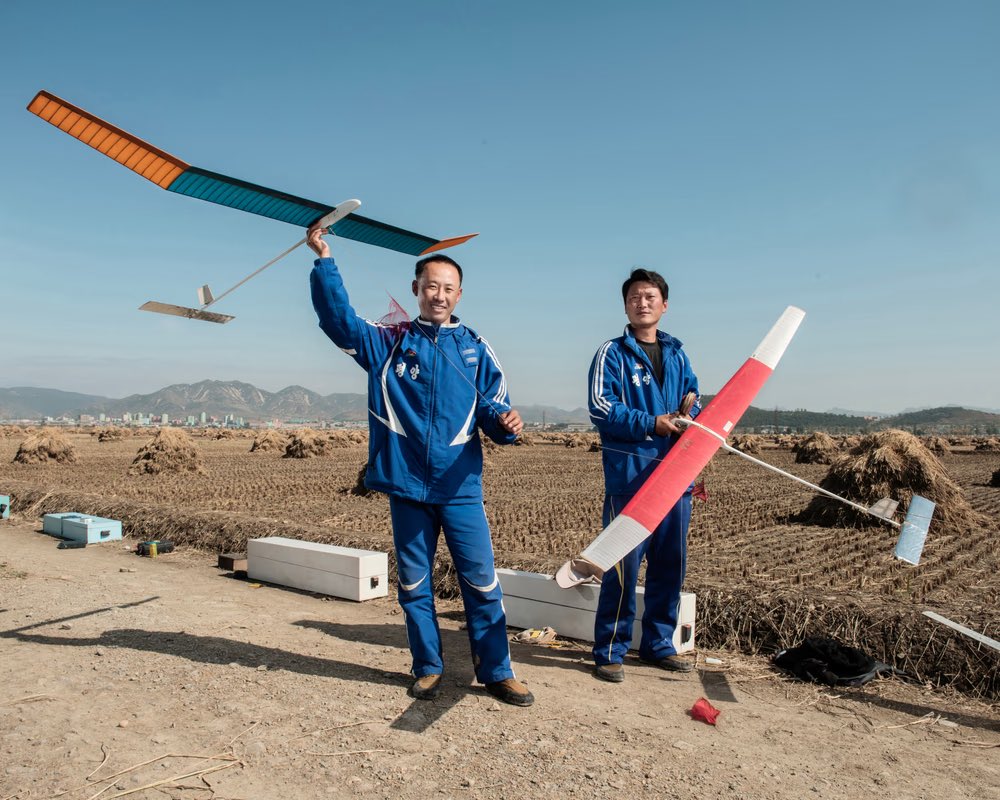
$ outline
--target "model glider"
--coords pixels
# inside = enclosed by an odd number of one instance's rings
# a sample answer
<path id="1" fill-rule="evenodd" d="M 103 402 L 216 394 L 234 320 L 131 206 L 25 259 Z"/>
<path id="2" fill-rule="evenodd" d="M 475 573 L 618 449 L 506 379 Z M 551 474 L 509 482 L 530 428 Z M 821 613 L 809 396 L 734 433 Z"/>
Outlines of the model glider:
<path id="1" fill-rule="evenodd" d="M 342 207 L 313 201 L 195 167 L 82 109 L 46 91 L 40 91 L 27 106 L 30 112 L 166 190 L 307 228 L 319 220 L 332 216 L 328 229 L 333 235 L 411 255 L 424 255 L 460 244 L 477 235 L 473 234 L 444 239 L 436 239 L 355 214 L 352 209 L 339 215 L 335 212 Z M 205 316 L 194 317 L 225 323 L 232 317 L 205 312 Z M 146 304 L 165 307 L 145 309 L 173 313 L 166 308 L 180 309 L 183 313 L 198 311 L 162 304 Z M 300 242 L 242 281 L 239 286 L 302 243 Z"/>
<path id="2" fill-rule="evenodd" d="M 750 456 L 727 446 L 726 439 L 776 366 L 804 317 L 804 311 L 790 305 L 744 364 L 703 410 L 696 421 L 678 419 L 686 428 L 675 444 L 621 512 L 578 557 L 567 562 L 557 571 L 555 578 L 559 586 L 567 588 L 589 581 L 599 581 L 603 574 L 649 536 L 720 447 L 746 457 Z M 895 552 L 896 557 L 914 564 L 918 562 L 935 504 L 917 495 L 912 498 L 906 519 L 901 526 L 890 519 L 897 502 L 885 498 L 867 509 L 782 471 L 787 476 L 901 528 Z M 770 469 L 777 468 L 750 458 Z"/>

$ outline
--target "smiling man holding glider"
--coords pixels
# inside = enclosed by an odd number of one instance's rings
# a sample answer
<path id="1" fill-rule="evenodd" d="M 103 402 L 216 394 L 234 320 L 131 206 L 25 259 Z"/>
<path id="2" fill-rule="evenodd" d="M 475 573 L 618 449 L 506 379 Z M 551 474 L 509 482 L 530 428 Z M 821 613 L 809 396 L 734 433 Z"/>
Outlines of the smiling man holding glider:
<path id="1" fill-rule="evenodd" d="M 501 589 L 496 575 L 490 533 L 483 506 L 481 432 L 500 444 L 511 444 L 524 427 L 519 414 L 510 407 L 505 376 L 489 344 L 452 314 L 462 295 L 462 269 L 450 258 L 436 253 L 417 262 L 412 289 L 420 310 L 418 318 L 395 325 L 368 321 L 355 314 L 321 227 L 315 225 L 308 230 L 307 243 L 317 256 L 311 278 L 312 298 L 321 329 L 368 373 L 369 457 L 365 486 L 389 495 L 398 578 L 398 598 L 404 613 L 415 679 L 409 691 L 417 699 L 430 700 L 438 695 L 444 664 L 433 594 L 433 562 L 441 529 L 453 559 L 464 604 L 476 677 L 491 695 L 512 705 L 529 706 L 535 699 L 524 684 L 516 680 L 511 667 Z"/>
<path id="2" fill-rule="evenodd" d="M 600 433 L 605 484 L 603 523 L 605 528 L 625 506 L 674 443 L 682 429 L 673 421 L 679 415 L 694 417 L 699 412 L 698 383 L 680 341 L 657 329 L 668 305 L 668 285 L 660 274 L 646 269 L 635 269 L 621 287 L 628 322 L 623 335 L 601 345 L 589 373 L 589 415 Z M 640 659 L 671 671 L 690 672 L 692 663 L 677 656 L 673 641 L 686 563 L 686 541 L 691 509 L 690 489 L 674 506 L 649 538 L 603 575 L 595 621 L 594 657 L 597 677 L 612 682 L 624 681 L 623 661 L 631 643 L 635 615 L 638 568 L 644 556 L 647 562 Z"/>

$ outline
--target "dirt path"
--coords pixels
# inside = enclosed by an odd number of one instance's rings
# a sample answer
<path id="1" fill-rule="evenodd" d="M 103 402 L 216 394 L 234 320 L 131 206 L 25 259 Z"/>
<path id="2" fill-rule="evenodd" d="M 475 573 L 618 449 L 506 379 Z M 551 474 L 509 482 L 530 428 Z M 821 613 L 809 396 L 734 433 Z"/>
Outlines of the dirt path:
<path id="1" fill-rule="evenodd" d="M 487 798 L 639 796 L 689 798 L 889 798 L 1000 797 L 1000 710 L 894 681 L 838 692 L 785 681 L 762 661 L 714 652 L 725 664 L 678 677 L 633 663 L 622 686 L 602 683 L 591 677 L 585 651 L 513 645 L 514 667 L 538 697 L 533 709 L 503 707 L 474 685 L 459 609 L 448 605 L 442 623 L 449 668 L 442 697 L 434 703 L 412 702 L 406 695 L 409 662 L 401 616 L 393 599 L 356 605 L 227 578 L 204 554 L 176 553 L 153 560 L 138 558 L 116 543 L 62 551 L 33 521 L 0 522 L 0 800 L 52 797 L 87 798 L 202 798 L 451 797 Z M 703 695 L 723 711 L 717 728 L 691 720 L 685 712 Z"/>

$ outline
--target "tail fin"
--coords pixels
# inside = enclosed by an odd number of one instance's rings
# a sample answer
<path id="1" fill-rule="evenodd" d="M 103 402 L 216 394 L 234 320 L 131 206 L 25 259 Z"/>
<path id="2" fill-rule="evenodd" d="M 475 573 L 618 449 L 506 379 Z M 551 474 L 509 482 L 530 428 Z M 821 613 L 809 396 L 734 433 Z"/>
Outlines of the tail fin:
<path id="1" fill-rule="evenodd" d="M 208 283 L 197 289 L 199 302 L 203 308 L 214 303 L 214 298 Z"/>

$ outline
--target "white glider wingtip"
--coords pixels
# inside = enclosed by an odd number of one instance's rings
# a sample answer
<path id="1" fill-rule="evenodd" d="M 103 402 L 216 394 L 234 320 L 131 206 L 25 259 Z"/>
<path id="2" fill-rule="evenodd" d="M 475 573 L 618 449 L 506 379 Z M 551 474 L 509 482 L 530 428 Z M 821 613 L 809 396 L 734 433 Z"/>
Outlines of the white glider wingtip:
<path id="1" fill-rule="evenodd" d="M 788 306 L 752 354 L 752 358 L 764 364 L 772 370 L 776 367 L 791 340 L 794 336 L 805 315 L 803 310 L 794 306 Z"/>

